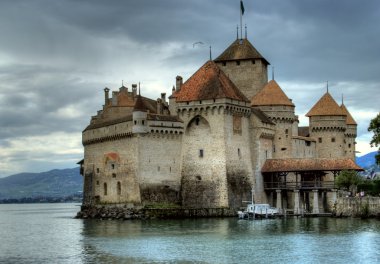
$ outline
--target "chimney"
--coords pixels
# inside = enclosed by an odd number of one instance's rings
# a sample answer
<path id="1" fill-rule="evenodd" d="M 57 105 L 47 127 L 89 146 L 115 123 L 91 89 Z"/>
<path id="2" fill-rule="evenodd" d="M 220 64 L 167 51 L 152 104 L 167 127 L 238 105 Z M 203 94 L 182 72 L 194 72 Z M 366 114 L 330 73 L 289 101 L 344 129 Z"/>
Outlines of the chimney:
<path id="1" fill-rule="evenodd" d="M 104 88 L 105 96 L 105 107 L 108 103 L 109 99 L 109 93 L 110 89 L 106 87 Z"/>
<path id="2" fill-rule="evenodd" d="M 183 83 L 183 78 L 181 76 L 177 76 L 176 79 L 176 90 L 177 92 L 180 91 L 181 87 Z"/>
<path id="3" fill-rule="evenodd" d="M 166 101 L 166 93 L 161 93 L 161 99 L 164 104 Z"/>
<path id="4" fill-rule="evenodd" d="M 162 101 L 159 97 L 157 100 L 157 108 L 156 111 L 157 109 L 157 114 L 162 114 Z"/>
<path id="5" fill-rule="evenodd" d="M 132 94 L 134 98 L 137 94 L 137 84 L 132 84 Z"/>

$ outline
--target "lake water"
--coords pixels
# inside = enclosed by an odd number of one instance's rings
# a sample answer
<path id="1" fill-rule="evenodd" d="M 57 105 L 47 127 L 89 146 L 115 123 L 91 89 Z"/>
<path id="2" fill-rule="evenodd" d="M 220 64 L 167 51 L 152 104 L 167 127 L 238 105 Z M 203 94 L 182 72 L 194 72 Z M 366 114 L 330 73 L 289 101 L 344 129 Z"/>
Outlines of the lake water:
<path id="1" fill-rule="evenodd" d="M 140 221 L 82 220 L 73 218 L 79 209 L 79 204 L 19 204 L 15 205 L 0 205 L 0 263 L 260 263 L 380 263 L 380 221 L 374 220 L 319 218 L 296 218 L 248 221 L 232 218 L 218 219 L 158 220 Z"/>

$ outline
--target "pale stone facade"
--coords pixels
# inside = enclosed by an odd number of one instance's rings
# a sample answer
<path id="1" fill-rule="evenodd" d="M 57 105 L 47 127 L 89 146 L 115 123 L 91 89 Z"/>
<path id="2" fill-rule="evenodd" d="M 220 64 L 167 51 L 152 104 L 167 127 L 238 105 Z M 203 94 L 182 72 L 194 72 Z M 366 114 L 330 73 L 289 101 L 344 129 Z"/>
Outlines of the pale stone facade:
<path id="1" fill-rule="evenodd" d="M 318 169 L 289 170 L 273 169 L 270 164 L 280 159 L 292 164 L 301 158 L 311 160 L 321 158 L 337 159 L 344 158 L 354 159 L 356 124 L 348 123 L 347 113 L 337 113 L 321 112 L 318 104 L 309 112 L 310 126 L 300 131 L 294 105 L 274 80 L 267 82 L 267 62 L 246 39 L 241 41 L 236 41 L 218 58 L 203 65 L 186 83 L 178 76 L 168 103 L 164 93 L 156 100 L 144 98 L 137 91 L 137 85 L 132 85 L 132 92 L 124 85 L 109 98 L 109 88 L 105 89 L 105 104 L 83 132 L 84 158 L 82 165 L 84 180 L 84 205 L 110 204 L 124 204 L 128 206 L 175 205 L 187 208 L 238 208 L 243 205 L 242 201 L 250 200 L 253 191 L 256 203 L 269 203 L 280 208 L 290 208 L 297 212 L 304 210 L 320 213 L 332 207 L 334 194 L 333 186 L 315 185 L 302 185 L 310 182 L 312 178 L 315 182 L 334 181 L 333 169 L 325 169 L 326 174 Z M 235 56 L 237 51 L 245 50 L 248 57 Z"/>

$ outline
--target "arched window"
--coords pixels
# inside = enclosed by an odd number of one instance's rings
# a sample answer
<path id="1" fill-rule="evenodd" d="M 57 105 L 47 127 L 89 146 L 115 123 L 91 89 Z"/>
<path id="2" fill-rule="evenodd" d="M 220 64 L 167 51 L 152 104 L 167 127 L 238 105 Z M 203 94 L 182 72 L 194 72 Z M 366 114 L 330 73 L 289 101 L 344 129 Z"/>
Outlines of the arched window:
<path id="1" fill-rule="evenodd" d="M 121 183 L 119 182 L 117 182 L 117 194 L 120 195 L 121 195 Z"/>
<path id="2" fill-rule="evenodd" d="M 103 185 L 104 189 L 104 194 L 106 197 L 107 193 L 107 183 L 104 183 L 104 187 Z"/>

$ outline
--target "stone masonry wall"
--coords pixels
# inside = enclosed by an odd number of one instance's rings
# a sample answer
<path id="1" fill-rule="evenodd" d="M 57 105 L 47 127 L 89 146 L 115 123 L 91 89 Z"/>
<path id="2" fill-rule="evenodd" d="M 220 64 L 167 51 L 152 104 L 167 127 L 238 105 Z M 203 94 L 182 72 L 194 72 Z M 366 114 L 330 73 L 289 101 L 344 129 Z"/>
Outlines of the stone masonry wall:
<path id="1" fill-rule="evenodd" d="M 183 206 L 188 207 L 228 207 L 228 198 L 226 176 L 226 163 L 224 137 L 223 125 L 224 121 L 224 114 L 206 115 L 208 116 L 197 115 L 185 123 L 187 126 L 183 137 L 182 150 L 182 166 L 181 170 L 182 180 L 182 192 Z"/>
<path id="2" fill-rule="evenodd" d="M 225 122 L 224 127 L 225 133 L 227 177 L 228 188 L 229 206 L 232 208 L 238 208 L 242 206 L 242 201 L 246 201 L 251 199 L 251 191 L 254 181 L 251 160 L 250 144 L 246 143 L 250 141 L 249 126 L 249 119 L 247 116 L 230 114 L 225 116 Z M 240 129 L 236 129 L 236 120 L 241 123 Z M 233 124 L 235 119 L 235 125 Z"/>
<path id="3" fill-rule="evenodd" d="M 267 84 L 268 80 L 267 75 L 267 67 L 265 63 L 261 60 L 253 60 L 254 64 L 251 60 L 245 60 L 237 62 L 233 61 L 229 61 L 224 65 L 220 62 L 217 63 L 220 69 L 224 71 L 226 74 L 246 97 L 250 99 Z"/>
<path id="4" fill-rule="evenodd" d="M 180 194 L 181 175 L 180 171 L 181 159 L 181 152 L 182 134 L 150 133 L 146 134 L 142 134 L 138 136 L 138 168 L 140 188 L 143 204 L 149 204 L 160 203 L 179 204 L 181 203 Z"/>
<path id="5" fill-rule="evenodd" d="M 335 211 L 336 216 L 344 216 L 363 217 L 380 216 L 380 197 L 339 197 L 337 200 Z"/>
<path id="6" fill-rule="evenodd" d="M 102 142 L 95 144 L 86 145 L 84 153 L 85 175 L 92 175 L 92 189 L 91 193 L 94 198 L 94 202 L 107 203 L 140 203 L 140 194 L 139 185 L 136 172 L 137 166 L 137 142 L 135 137 Z M 107 153 L 117 153 L 119 159 L 115 160 L 111 160 L 107 159 Z"/>

